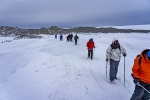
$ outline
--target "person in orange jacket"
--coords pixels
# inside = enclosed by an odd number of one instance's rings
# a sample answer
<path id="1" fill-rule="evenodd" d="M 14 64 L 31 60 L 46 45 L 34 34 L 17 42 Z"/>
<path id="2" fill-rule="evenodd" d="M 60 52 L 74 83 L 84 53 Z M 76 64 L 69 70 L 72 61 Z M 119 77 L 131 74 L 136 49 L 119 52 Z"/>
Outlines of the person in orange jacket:
<path id="1" fill-rule="evenodd" d="M 150 49 L 145 49 L 147 50 L 142 51 L 140 55 L 139 55 L 135 58 L 133 67 L 132 68 L 132 75 L 134 79 L 134 81 L 133 81 L 135 84 L 135 89 L 133 94 L 130 100 L 150 100 L 150 92 L 149 94 L 150 88 Z M 146 90 L 147 90 L 148 90 L 147 92 Z"/>
<path id="2" fill-rule="evenodd" d="M 92 38 L 87 42 L 87 45 L 86 45 L 88 49 L 88 58 L 94 59 L 93 58 L 93 48 L 95 48 L 94 42 Z"/>

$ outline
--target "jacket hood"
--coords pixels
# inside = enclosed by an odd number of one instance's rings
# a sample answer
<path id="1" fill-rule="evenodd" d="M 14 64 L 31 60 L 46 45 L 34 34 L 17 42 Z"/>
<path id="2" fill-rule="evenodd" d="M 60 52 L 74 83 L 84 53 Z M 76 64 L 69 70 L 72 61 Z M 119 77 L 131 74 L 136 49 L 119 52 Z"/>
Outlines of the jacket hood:
<path id="1" fill-rule="evenodd" d="M 149 62 L 150 62 L 150 60 L 148 60 L 148 52 L 150 49 L 146 49 L 142 51 L 140 55 L 140 56 Z"/>
<path id="2" fill-rule="evenodd" d="M 113 42 L 114 44 L 114 40 L 115 42 L 117 39 L 119 44 L 119 40 L 117 38 L 113 38 L 112 44 Z"/>

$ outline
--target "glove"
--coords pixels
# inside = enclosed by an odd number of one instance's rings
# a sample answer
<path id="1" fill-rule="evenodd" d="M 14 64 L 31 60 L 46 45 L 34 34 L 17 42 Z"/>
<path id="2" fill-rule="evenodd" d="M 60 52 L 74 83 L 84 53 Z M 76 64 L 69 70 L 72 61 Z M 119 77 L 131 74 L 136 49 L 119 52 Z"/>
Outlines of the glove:
<path id="1" fill-rule="evenodd" d="M 95 46 L 94 47 L 95 49 Z"/>
<path id="2" fill-rule="evenodd" d="M 106 62 L 108 62 L 108 58 L 106 58 Z"/>
<path id="3" fill-rule="evenodd" d="M 126 53 L 123 53 L 123 56 L 126 57 Z"/>
<path id="4" fill-rule="evenodd" d="M 137 78 L 134 78 L 133 82 L 136 84 L 140 82 L 141 81 Z"/>

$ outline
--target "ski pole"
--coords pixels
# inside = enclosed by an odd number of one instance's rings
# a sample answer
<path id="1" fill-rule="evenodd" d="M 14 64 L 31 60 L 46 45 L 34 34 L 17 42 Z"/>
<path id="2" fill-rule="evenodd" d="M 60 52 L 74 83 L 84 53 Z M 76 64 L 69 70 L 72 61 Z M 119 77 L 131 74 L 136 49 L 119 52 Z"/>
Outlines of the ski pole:
<path id="1" fill-rule="evenodd" d="M 72 40 L 73 44 L 74 44 L 73 38 Z"/>
<path id="2" fill-rule="evenodd" d="M 125 85 L 125 55 L 124 57 L 124 87 Z"/>
<path id="3" fill-rule="evenodd" d="M 139 85 L 139 81 L 136 85 L 140 86 L 141 87 L 147 92 L 150 94 L 150 91 L 149 91 L 140 84 Z"/>
<path id="4" fill-rule="evenodd" d="M 95 48 L 93 51 L 93 57 L 94 59 L 94 54 Z"/>
<path id="5" fill-rule="evenodd" d="M 106 61 L 106 79 L 107 77 L 107 69 L 108 61 Z"/>

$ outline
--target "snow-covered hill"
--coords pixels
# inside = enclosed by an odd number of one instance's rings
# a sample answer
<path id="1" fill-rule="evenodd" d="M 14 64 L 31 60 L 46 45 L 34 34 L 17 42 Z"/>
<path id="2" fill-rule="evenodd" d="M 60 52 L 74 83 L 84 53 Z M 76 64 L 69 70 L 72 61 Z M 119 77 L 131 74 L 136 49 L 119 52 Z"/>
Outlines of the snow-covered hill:
<path id="1" fill-rule="evenodd" d="M 133 82 L 131 75 L 131 70 L 133 63 L 134 58 L 144 49 L 149 48 L 150 44 L 150 34 L 97 34 L 88 34 L 84 35 L 79 34 L 79 44 L 75 46 L 73 42 L 66 42 L 65 36 L 63 42 L 58 39 L 54 39 L 54 35 L 48 36 L 44 36 L 44 38 L 38 39 L 28 39 L 14 40 L 10 42 L 0 43 L 0 62 L 0 100 L 129 100 L 134 90 L 134 86 Z M 125 87 L 124 84 L 124 59 L 122 56 L 119 66 L 118 78 L 121 80 L 115 80 L 115 84 L 110 84 L 108 76 L 106 79 L 106 60 L 105 62 L 106 54 L 106 50 L 112 41 L 113 38 L 118 38 L 121 44 L 127 51 L 127 56 L 125 59 L 125 66 L 126 70 L 125 77 Z M 94 60 L 87 59 L 87 53 L 86 42 L 93 37 L 96 47 L 94 51 Z M 0 40 L 6 40 L 1 37 Z M 109 71 L 109 63 L 108 65 L 108 73 Z"/>
<path id="2" fill-rule="evenodd" d="M 147 24 L 143 25 L 133 25 L 119 26 L 100 26 L 102 27 L 106 27 L 104 28 L 111 27 L 119 29 L 127 29 L 140 30 L 150 30 L 150 24 Z M 99 28 L 101 27 L 96 27 Z"/>

